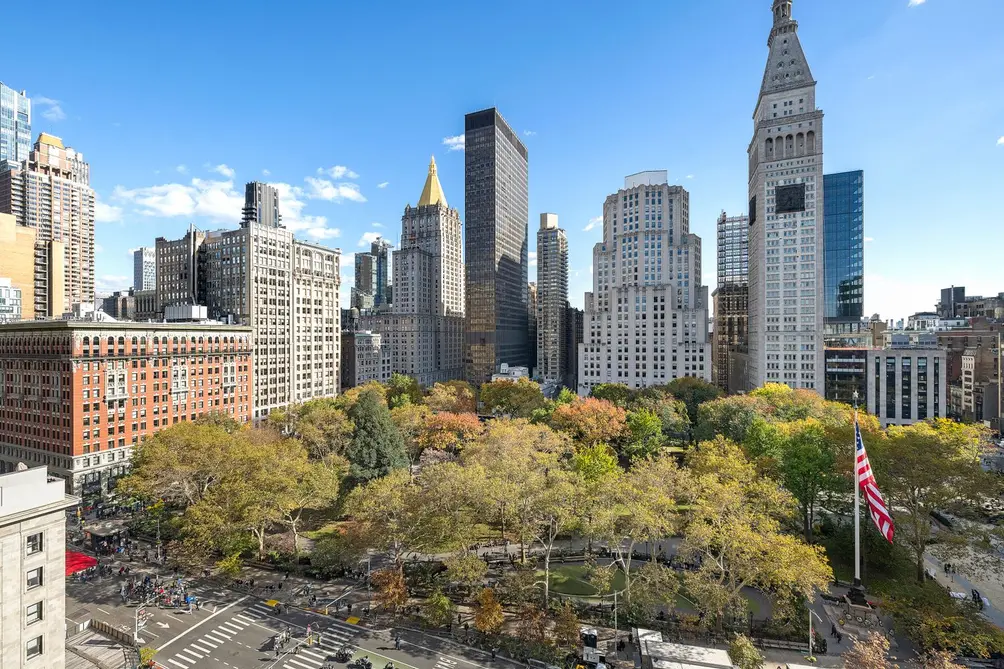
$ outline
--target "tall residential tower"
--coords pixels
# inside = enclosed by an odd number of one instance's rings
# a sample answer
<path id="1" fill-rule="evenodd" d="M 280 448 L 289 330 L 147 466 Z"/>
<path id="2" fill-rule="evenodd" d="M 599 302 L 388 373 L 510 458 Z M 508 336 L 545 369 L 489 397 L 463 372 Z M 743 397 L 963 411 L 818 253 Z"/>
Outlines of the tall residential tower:
<path id="1" fill-rule="evenodd" d="M 713 294 L 714 310 L 714 350 L 712 356 L 713 382 L 724 390 L 729 390 L 729 373 L 731 362 L 737 350 L 746 347 L 748 323 L 749 290 L 748 279 L 748 236 L 749 220 L 747 216 L 728 217 L 724 211 L 717 220 L 717 287 Z M 733 388 L 730 390 L 746 390 L 746 388 Z"/>
<path id="2" fill-rule="evenodd" d="M 488 381 L 503 362 L 513 366 L 531 367 L 528 333 L 528 155 L 525 147 L 495 107 L 465 115 L 465 205 L 466 237 L 465 274 L 466 278 L 465 379 L 476 386 Z"/>
<path id="3" fill-rule="evenodd" d="M 568 384 L 568 357 L 566 328 L 568 295 L 568 240 L 565 230 L 558 227 L 558 215 L 544 212 L 540 217 L 540 227 L 537 234 L 537 247 L 536 356 L 537 375 L 546 383 Z"/>
<path id="4" fill-rule="evenodd" d="M 594 386 L 605 383 L 620 383 L 636 389 L 663 384 L 685 375 L 711 381 L 711 347 L 708 337 L 708 292 L 701 280 L 701 239 L 689 231 L 689 193 L 681 187 L 668 185 L 666 171 L 650 171 L 628 176 L 623 189 L 607 197 L 603 209 L 603 241 L 593 246 L 593 291 L 585 294 L 584 341 L 579 348 L 578 394 L 587 395 Z"/>
<path id="5" fill-rule="evenodd" d="M 0 170 L 10 167 L 16 166 L 23 161 L 28 160 L 31 140 L 31 102 L 24 90 L 19 92 L 7 86 L 0 82 Z"/>
<path id="6" fill-rule="evenodd" d="M 749 352 L 753 387 L 773 382 L 823 393 L 823 283 L 823 113 L 815 106 L 815 84 L 797 34 L 798 23 L 791 18 L 792 0 L 773 0 L 773 25 L 768 40 L 769 54 L 754 114 L 754 134 L 748 148 L 749 166 Z"/>

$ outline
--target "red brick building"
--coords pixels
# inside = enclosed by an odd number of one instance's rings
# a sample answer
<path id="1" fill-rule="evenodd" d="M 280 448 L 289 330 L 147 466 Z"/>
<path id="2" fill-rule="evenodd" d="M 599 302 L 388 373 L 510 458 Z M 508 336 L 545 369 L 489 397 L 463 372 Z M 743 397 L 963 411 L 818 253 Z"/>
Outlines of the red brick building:
<path id="1" fill-rule="evenodd" d="M 215 324 L 57 321 L 25 321 L 0 326 L 0 471 L 13 471 L 20 461 L 33 467 L 47 465 L 50 473 L 65 479 L 70 493 L 92 497 L 108 491 L 116 478 L 126 471 L 134 446 L 148 435 L 178 422 L 195 420 L 201 413 L 220 412 L 246 423 L 252 417 L 252 333 L 249 327 Z"/>

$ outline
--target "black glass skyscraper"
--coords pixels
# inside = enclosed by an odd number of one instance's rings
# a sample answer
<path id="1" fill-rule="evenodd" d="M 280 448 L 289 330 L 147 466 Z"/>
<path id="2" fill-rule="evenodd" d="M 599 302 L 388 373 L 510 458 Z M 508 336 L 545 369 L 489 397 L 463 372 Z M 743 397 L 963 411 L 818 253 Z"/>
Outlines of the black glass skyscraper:
<path id="1" fill-rule="evenodd" d="M 531 366 L 528 341 L 528 160 L 526 148 L 495 107 L 465 115 L 465 251 L 466 315 L 464 357 L 466 379 L 474 385 L 487 381 L 503 362 L 516 366 Z"/>
<path id="2" fill-rule="evenodd" d="M 864 178 L 862 170 L 824 175 L 824 229 L 825 245 L 824 280 L 825 320 L 830 323 L 859 321 L 863 316 L 863 282 L 864 207 L 863 202 Z"/>

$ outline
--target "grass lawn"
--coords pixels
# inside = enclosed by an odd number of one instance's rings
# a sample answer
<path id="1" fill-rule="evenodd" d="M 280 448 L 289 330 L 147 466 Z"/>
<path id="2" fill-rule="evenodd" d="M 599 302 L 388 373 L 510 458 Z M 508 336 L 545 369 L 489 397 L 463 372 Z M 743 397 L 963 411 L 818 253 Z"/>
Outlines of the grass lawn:
<path id="1" fill-rule="evenodd" d="M 600 594 L 586 579 L 586 568 L 580 565 L 560 565 L 551 569 L 550 578 L 550 587 L 553 592 L 560 594 L 589 598 L 612 595 L 613 590 L 621 591 L 624 587 L 625 583 L 623 572 L 617 571 L 613 579 L 612 589 Z M 675 608 L 679 613 L 695 613 L 696 609 L 693 603 L 688 598 L 686 592 L 677 593 Z M 762 603 L 756 599 L 750 599 L 749 604 L 755 618 L 762 618 Z M 606 603 L 612 603 L 611 599 L 607 599 Z M 542 576 L 544 572 L 537 571 Z"/>

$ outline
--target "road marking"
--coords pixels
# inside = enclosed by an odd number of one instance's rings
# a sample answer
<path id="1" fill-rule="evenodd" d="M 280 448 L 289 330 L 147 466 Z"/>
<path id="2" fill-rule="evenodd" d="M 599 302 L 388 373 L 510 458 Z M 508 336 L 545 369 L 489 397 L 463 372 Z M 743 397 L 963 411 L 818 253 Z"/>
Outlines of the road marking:
<path id="1" fill-rule="evenodd" d="M 229 637 L 225 637 L 224 639 L 217 638 L 217 634 L 214 630 L 214 632 L 205 634 L 205 638 L 210 639 L 222 645 L 229 641 Z M 224 635 L 218 635 L 221 636 L 226 636 Z"/>
<path id="2" fill-rule="evenodd" d="M 244 614 L 237 614 L 236 613 L 235 618 L 240 619 L 244 621 L 248 624 L 254 623 L 254 619 L 248 617 L 243 615 Z"/>
<path id="3" fill-rule="evenodd" d="M 292 663 L 301 667 L 305 667 L 307 669 L 314 669 L 313 665 L 306 664 L 294 658 L 288 658 L 286 661 Z"/>
<path id="4" fill-rule="evenodd" d="M 238 628 L 238 629 L 242 629 L 250 623 L 245 622 L 234 617 L 234 618 L 230 619 L 226 624 L 234 626 Z"/>
<path id="5" fill-rule="evenodd" d="M 171 658 L 167 660 L 167 661 L 177 666 L 182 667 L 184 668 L 182 669 L 187 669 L 187 664 L 183 664 L 174 660 L 175 659 Z"/>
<path id="6" fill-rule="evenodd" d="M 96 607 L 97 610 L 107 615 L 111 615 L 112 614 L 108 611 L 100 607 Z"/>
<path id="7" fill-rule="evenodd" d="M 209 646 L 213 649 L 215 649 L 220 645 L 216 643 L 213 643 L 204 637 L 203 639 L 199 640 L 199 643 Z"/>
<path id="8" fill-rule="evenodd" d="M 167 616 L 172 618 L 178 621 L 179 622 L 184 623 L 185 621 L 171 614 L 166 614 Z"/>
<path id="9" fill-rule="evenodd" d="M 233 635 L 234 634 L 238 634 L 243 628 L 231 624 L 225 623 L 220 625 L 218 629 L 222 630 Z"/>
<path id="10" fill-rule="evenodd" d="M 189 649 L 187 649 L 176 654 L 176 657 L 180 657 L 184 660 L 187 660 L 193 662 L 196 660 L 190 660 L 188 656 L 193 656 L 198 659 L 203 659 L 204 656 Z"/>
<path id="11" fill-rule="evenodd" d="M 211 650 L 203 647 L 195 643 L 191 643 L 191 647 L 196 649 L 206 654 L 209 654 L 213 651 Z"/>
<path id="12" fill-rule="evenodd" d="M 315 651 L 304 648 L 301 648 L 301 652 L 312 657 L 317 657 L 318 659 L 323 661 L 327 656 L 320 654 Z"/>
<path id="13" fill-rule="evenodd" d="M 432 649 L 406 640 L 402 638 L 400 643 L 411 645 L 436 655 L 448 658 L 460 662 L 484 669 L 490 669 L 484 665 L 478 664 L 469 660 L 444 653 Z"/>
<path id="14" fill-rule="evenodd" d="M 243 596 L 225 607 L 220 609 L 201 621 L 197 623 L 188 629 L 182 632 L 172 639 L 159 647 L 156 650 L 160 651 L 198 627 L 207 622 L 219 614 L 223 612 L 247 598 L 247 596 Z"/>

